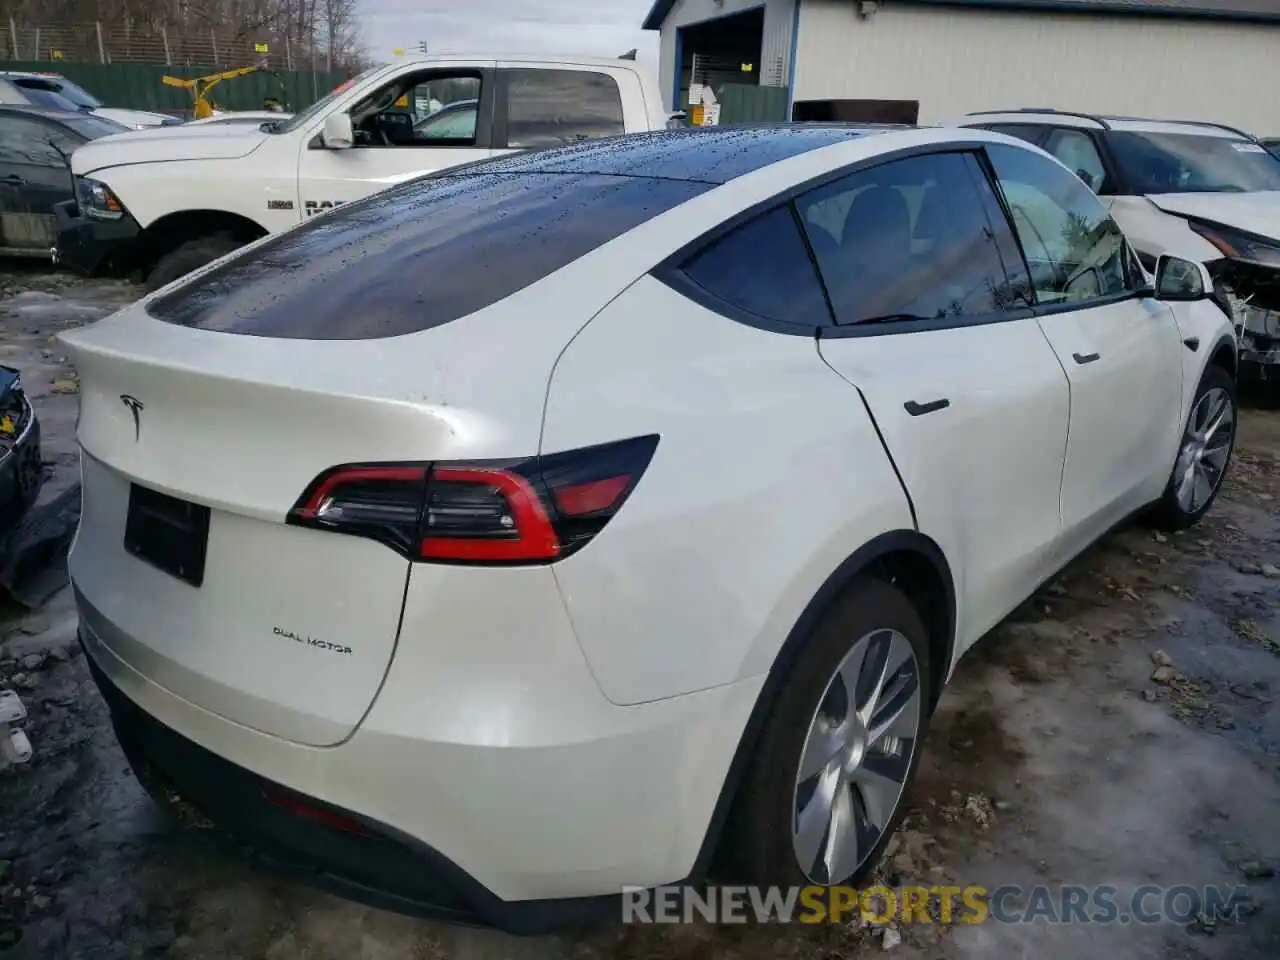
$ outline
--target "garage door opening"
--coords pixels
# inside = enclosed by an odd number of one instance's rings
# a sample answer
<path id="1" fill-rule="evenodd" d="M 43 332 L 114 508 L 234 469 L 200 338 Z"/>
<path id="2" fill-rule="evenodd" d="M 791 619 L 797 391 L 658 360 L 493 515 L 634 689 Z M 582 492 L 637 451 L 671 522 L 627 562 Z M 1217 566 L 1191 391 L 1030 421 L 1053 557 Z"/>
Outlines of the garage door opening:
<path id="1" fill-rule="evenodd" d="M 690 83 L 707 85 L 717 92 L 725 85 L 759 86 L 760 82 L 764 16 L 763 7 L 753 10 L 682 28 L 677 33 L 677 80 L 675 90 L 678 109 L 688 109 Z"/>

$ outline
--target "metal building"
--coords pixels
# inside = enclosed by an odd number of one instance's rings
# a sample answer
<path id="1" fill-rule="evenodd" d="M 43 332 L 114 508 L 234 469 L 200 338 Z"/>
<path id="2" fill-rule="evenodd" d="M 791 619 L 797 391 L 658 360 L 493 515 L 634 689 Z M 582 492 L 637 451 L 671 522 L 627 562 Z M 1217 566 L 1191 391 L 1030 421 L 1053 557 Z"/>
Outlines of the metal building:
<path id="1" fill-rule="evenodd" d="M 676 110 L 683 106 L 691 82 L 735 89 L 767 86 L 786 115 L 801 119 L 865 119 L 943 121 L 973 110 L 1022 106 L 1053 107 L 1103 113 L 1219 120 L 1262 134 L 1280 134 L 1280 0 L 656 0 L 643 26 L 661 33 L 660 69 L 664 95 Z"/>

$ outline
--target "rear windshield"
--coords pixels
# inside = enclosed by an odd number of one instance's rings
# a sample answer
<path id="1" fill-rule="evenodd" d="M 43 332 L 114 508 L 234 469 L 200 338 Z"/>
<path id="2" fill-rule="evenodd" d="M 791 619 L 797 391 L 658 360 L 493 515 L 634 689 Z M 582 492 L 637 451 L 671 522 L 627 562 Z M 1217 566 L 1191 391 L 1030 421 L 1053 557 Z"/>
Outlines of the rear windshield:
<path id="1" fill-rule="evenodd" d="M 80 108 L 85 109 L 95 109 L 101 107 L 102 103 L 82 89 L 64 78 L 43 78 L 27 77 L 12 79 L 15 84 L 28 90 L 35 89 L 57 93 Z"/>
<path id="2" fill-rule="evenodd" d="M 563 267 L 606 242 L 710 188 L 709 184 L 592 174 L 487 174 L 478 172 L 420 180 L 354 202 L 250 250 L 150 303 L 147 311 L 159 320 L 199 329 L 276 338 L 354 340 L 398 336 L 438 326 L 491 305 Z"/>
<path id="3" fill-rule="evenodd" d="M 60 94 L 46 86 L 24 86 L 21 93 L 32 105 L 46 109 L 74 113 L 80 112 L 80 108 L 74 103 Z"/>

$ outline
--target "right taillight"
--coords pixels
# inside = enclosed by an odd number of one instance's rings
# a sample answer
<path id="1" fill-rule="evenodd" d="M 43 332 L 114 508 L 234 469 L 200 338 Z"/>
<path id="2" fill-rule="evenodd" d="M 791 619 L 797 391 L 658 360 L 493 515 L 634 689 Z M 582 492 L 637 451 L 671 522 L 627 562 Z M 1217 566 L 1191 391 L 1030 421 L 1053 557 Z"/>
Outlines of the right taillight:
<path id="1" fill-rule="evenodd" d="M 429 464 L 350 464 L 329 469 L 313 480 L 286 518 L 292 524 L 374 539 L 417 561 L 464 564 L 520 564 L 553 562 L 582 548 L 608 523 L 629 496 L 651 460 L 659 439 L 652 435 L 522 460 L 449 462 Z"/>

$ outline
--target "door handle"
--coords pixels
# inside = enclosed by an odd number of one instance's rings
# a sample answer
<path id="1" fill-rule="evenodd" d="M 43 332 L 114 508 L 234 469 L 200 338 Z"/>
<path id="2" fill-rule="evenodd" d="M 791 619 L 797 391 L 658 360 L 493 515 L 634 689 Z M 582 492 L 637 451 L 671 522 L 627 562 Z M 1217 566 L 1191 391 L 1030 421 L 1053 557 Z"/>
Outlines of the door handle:
<path id="1" fill-rule="evenodd" d="M 1096 353 L 1084 354 L 1078 353 L 1073 353 L 1073 358 L 1076 363 L 1082 365 L 1094 362 L 1100 359 L 1100 354 Z"/>
<path id="2" fill-rule="evenodd" d="M 0 177 L 0 182 L 15 185 L 25 185 L 28 181 L 16 174 L 11 174 Z"/>
<path id="3" fill-rule="evenodd" d="M 904 404 L 905 410 L 912 416 L 919 416 L 938 411 L 949 407 L 949 399 L 945 398 L 942 398 L 922 404 L 915 401 L 909 401 Z"/>

